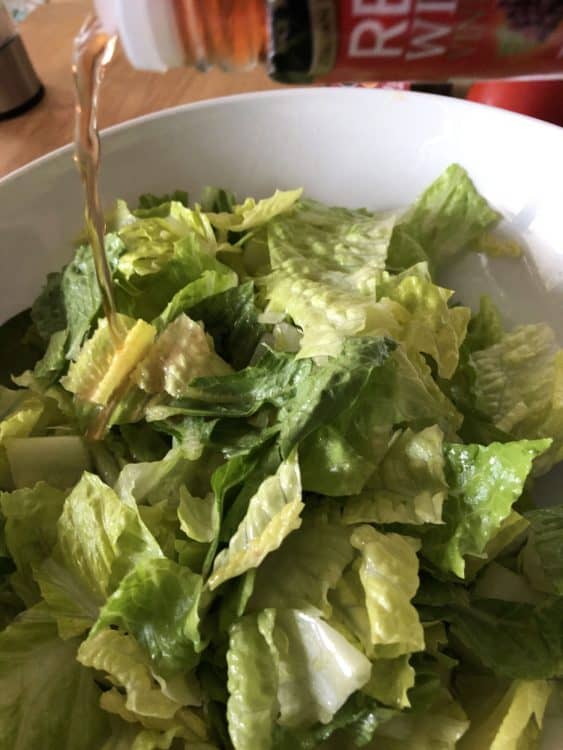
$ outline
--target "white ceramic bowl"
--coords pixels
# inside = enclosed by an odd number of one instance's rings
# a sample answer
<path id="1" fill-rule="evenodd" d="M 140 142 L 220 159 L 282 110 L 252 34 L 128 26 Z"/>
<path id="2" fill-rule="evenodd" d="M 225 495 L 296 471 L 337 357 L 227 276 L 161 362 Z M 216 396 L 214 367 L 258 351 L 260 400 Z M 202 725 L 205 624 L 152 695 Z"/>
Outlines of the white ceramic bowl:
<path id="1" fill-rule="evenodd" d="M 473 254 L 452 269 L 447 278 L 466 303 L 475 304 L 481 292 L 490 292 L 500 305 L 509 322 L 549 322 L 563 340 L 563 129 L 503 111 L 442 97 L 391 91 L 344 88 L 319 88 L 237 96 L 169 110 L 109 129 L 103 135 L 102 194 L 108 208 L 116 197 L 135 200 L 140 192 L 164 192 L 185 187 L 195 197 L 206 184 L 225 186 L 242 195 L 264 196 L 277 188 L 303 187 L 312 197 L 353 207 L 384 208 L 406 205 L 452 161 L 463 164 L 487 199 L 509 216 L 513 225 L 529 240 L 525 263 L 485 261 Z M 28 165 L 0 181 L 0 322 L 28 305 L 38 292 L 48 271 L 56 269 L 70 256 L 69 240 L 80 230 L 82 214 L 80 185 L 69 146 Z"/>
<path id="2" fill-rule="evenodd" d="M 194 197 L 207 184 L 228 187 L 240 195 L 265 196 L 277 188 L 304 187 L 307 194 L 324 201 L 356 207 L 388 208 L 406 205 L 454 160 L 467 168 L 477 186 L 527 241 L 525 261 L 488 260 L 472 253 L 457 264 L 443 281 L 458 290 L 460 299 L 474 306 L 483 292 L 491 293 L 510 323 L 548 321 L 563 344 L 563 129 L 499 110 L 447 98 L 401 92 L 357 89 L 318 88 L 238 96 L 169 110 L 110 129 L 103 134 L 102 193 L 107 208 L 117 196 L 133 200 L 142 192 L 168 192 L 177 188 L 188 189 Z M 70 255 L 70 241 L 81 227 L 81 189 L 68 146 L 29 165 L 0 181 L 0 323 L 29 305 L 40 289 L 47 272 L 59 268 Z M 543 748 L 561 748 L 561 724 L 552 726 Z"/>

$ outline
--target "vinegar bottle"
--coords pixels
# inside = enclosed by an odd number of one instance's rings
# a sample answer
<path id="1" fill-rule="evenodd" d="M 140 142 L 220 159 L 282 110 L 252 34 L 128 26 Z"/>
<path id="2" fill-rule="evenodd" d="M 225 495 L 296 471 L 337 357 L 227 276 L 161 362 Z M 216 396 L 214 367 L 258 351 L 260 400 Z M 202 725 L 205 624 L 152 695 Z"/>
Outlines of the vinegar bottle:
<path id="1" fill-rule="evenodd" d="M 314 81 L 404 80 L 431 81 L 461 78 L 486 78 L 563 75 L 563 0 L 95 0 L 97 12 L 107 31 L 118 35 L 132 64 L 139 69 L 160 70 L 182 66 L 193 66 L 203 71 L 214 65 L 226 70 L 242 70 L 265 64 L 272 79 L 288 83 L 304 83 Z"/>

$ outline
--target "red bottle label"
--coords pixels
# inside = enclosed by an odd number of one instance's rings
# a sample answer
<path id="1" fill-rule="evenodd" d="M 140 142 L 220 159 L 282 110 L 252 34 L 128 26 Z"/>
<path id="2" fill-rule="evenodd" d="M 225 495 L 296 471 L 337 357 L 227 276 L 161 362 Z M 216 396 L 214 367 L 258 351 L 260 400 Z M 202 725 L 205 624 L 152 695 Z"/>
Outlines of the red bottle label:
<path id="1" fill-rule="evenodd" d="M 532 0 L 341 0 L 333 7 L 338 33 L 334 38 L 332 70 L 327 74 L 326 63 L 331 24 L 327 10 L 327 0 L 310 0 L 311 25 L 316 46 L 323 44 L 325 69 L 312 67 L 311 72 L 323 75 L 328 80 L 384 79 L 389 80 L 441 80 L 454 77 L 500 77 L 563 72 L 563 3 L 559 0 L 540 2 Z"/>

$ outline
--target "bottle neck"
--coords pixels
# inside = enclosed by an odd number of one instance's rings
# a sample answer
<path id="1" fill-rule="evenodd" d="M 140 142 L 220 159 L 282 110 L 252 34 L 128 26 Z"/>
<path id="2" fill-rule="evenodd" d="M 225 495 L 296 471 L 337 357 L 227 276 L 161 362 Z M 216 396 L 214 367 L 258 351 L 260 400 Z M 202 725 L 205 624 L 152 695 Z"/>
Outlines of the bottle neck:
<path id="1" fill-rule="evenodd" d="M 217 66 L 226 71 L 242 71 L 251 69 L 261 62 L 265 60 L 268 34 L 265 2 L 261 0 L 173 0 L 178 27 L 185 53 L 186 64 L 203 71 L 213 66 Z"/>

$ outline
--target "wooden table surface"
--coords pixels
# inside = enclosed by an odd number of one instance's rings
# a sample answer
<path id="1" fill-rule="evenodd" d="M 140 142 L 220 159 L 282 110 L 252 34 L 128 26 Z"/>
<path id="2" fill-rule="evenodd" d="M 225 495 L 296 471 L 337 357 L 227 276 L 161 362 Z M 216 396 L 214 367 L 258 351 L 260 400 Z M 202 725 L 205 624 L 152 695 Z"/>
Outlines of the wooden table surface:
<path id="1" fill-rule="evenodd" d="M 88 3 L 75 0 L 63 1 L 39 7 L 21 24 L 20 32 L 37 71 L 46 88 L 46 94 L 42 102 L 26 114 L 12 120 L 0 122 L 0 177 L 38 157 L 71 141 L 73 130 L 73 90 L 70 63 L 73 38 L 87 12 Z M 119 50 L 107 71 L 103 86 L 98 124 L 103 128 L 151 112 L 180 104 L 243 92 L 282 88 L 268 79 L 264 71 L 259 69 L 248 73 L 230 74 L 214 71 L 204 74 L 188 69 L 174 70 L 162 75 L 138 72 L 132 69 Z"/>

